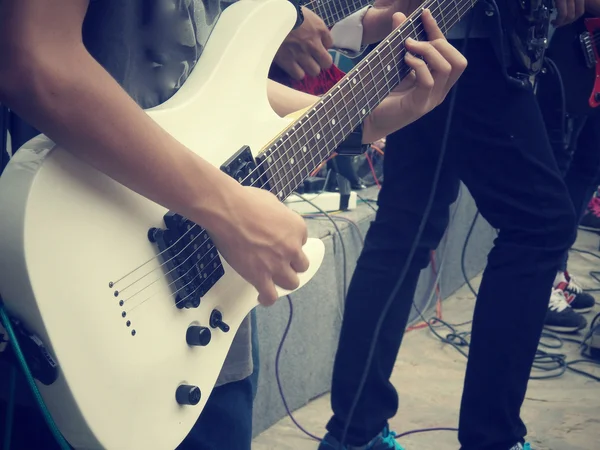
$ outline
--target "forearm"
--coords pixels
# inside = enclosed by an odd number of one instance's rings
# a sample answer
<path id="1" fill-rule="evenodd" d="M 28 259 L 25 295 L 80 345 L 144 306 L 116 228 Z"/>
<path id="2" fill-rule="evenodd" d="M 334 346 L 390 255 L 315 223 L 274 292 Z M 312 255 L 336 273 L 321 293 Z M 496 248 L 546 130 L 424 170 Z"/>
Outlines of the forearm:
<path id="1" fill-rule="evenodd" d="M 183 146 L 154 122 L 89 54 L 81 45 L 68 52 L 28 61 L 23 58 L 0 78 L 0 100 L 62 147 L 117 181 L 146 197 L 168 208 L 191 217 L 204 219 L 208 228 L 216 217 L 211 205 L 221 204 L 226 196 L 235 193 L 240 186 L 233 180 Z"/>
<path id="2" fill-rule="evenodd" d="M 586 11 L 590 14 L 600 17 L 600 0 L 586 0 Z"/>
<path id="3" fill-rule="evenodd" d="M 269 79 L 267 89 L 269 101 L 274 111 L 282 117 L 284 117 L 297 111 L 307 108 L 315 103 L 319 98 L 316 96 L 293 89 Z"/>

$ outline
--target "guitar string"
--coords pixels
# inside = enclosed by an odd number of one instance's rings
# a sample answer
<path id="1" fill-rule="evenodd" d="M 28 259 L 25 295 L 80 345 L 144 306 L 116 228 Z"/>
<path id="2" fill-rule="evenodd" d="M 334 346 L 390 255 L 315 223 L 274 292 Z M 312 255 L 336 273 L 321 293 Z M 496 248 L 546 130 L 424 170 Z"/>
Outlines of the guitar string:
<path id="1" fill-rule="evenodd" d="M 371 2 L 366 2 L 367 4 L 361 6 L 360 0 L 357 7 L 356 1 L 352 0 L 352 5 L 350 5 L 349 1 L 346 1 L 345 5 L 341 5 L 339 9 L 335 10 L 332 9 L 332 5 L 336 6 L 340 3 L 340 0 L 310 0 L 306 5 L 300 5 L 308 7 L 313 6 L 318 6 L 329 7 L 332 17 L 337 13 L 339 21 L 341 18 L 339 12 L 341 9 L 342 13 L 342 18 L 356 11 L 362 7 L 368 6 Z M 150 259 L 141 265 L 135 268 L 118 279 L 109 283 L 109 287 L 116 287 L 125 278 L 156 259 L 156 257 Z M 160 256 L 165 252 L 169 250 L 179 242 L 192 229 L 188 229 L 172 246 L 164 250 L 155 256 Z M 162 264 L 161 267 L 171 261 L 176 255 Z M 130 285 L 118 291 L 121 292 L 127 289 Z M 154 270 L 141 277 L 142 278 L 157 269 Z M 353 12 L 352 8 L 356 8 Z"/>
<path id="2" fill-rule="evenodd" d="M 300 140 L 295 138 L 295 141 L 280 157 L 269 163 L 267 169 L 274 167 L 276 163 L 285 159 L 290 159 L 285 157 L 289 156 L 290 152 L 294 153 L 294 144 Z M 326 141 L 327 142 L 320 147 L 325 149 L 330 143 L 335 141 L 339 136 L 344 134 L 343 128 L 340 132 L 335 132 L 330 140 Z M 385 84 L 381 90 L 376 83 L 374 86 L 367 91 L 365 96 L 369 95 L 374 89 L 377 97 L 383 90 L 384 92 L 386 88 Z M 316 114 L 325 107 L 325 102 L 321 102 L 314 107 L 314 111 L 308 111 L 307 116 L 311 114 Z M 275 175 L 279 175 L 283 170 L 284 172 L 289 165 L 285 164 L 280 167 L 274 172 L 272 172 L 273 179 Z M 274 145 L 280 146 L 291 139 L 297 136 L 289 136 L 290 133 L 286 133 L 285 137 L 280 139 L 282 143 Z M 311 157 L 310 161 L 300 170 L 302 171 L 314 163 L 313 158 L 319 156 L 319 153 L 314 155 L 308 155 Z M 285 185 L 282 188 L 278 189 L 280 192 L 288 188 L 292 183 L 297 181 L 293 178 Z M 331 97 L 336 94 L 332 92 L 339 87 L 335 87 L 329 91 L 323 98 L 324 99 L 327 97 Z M 350 122 L 363 115 L 359 112 L 353 116 L 345 122 Z M 404 67 L 408 69 L 405 74 L 401 74 L 403 69 L 399 69 L 398 76 L 405 76 L 412 70 L 407 66 Z M 332 109 L 339 105 L 344 98 L 346 96 L 342 94 L 341 100 L 333 103 Z M 383 72 L 387 71 L 383 69 L 378 72 L 374 74 L 370 72 L 371 77 L 375 76 L 379 76 Z M 287 170 L 289 171 L 281 178 L 285 181 L 285 176 L 291 171 Z M 365 59 L 366 64 L 370 58 L 368 55 Z M 418 33 L 418 37 L 425 33 L 424 31 Z M 245 180 L 249 178 L 252 174 L 252 171 L 245 179 Z M 298 120 L 299 126 L 303 119 L 302 118 Z M 260 188 L 264 188 L 268 182 L 264 184 Z M 301 137 L 306 137 L 306 131 Z M 314 126 L 309 130 L 314 131 Z M 377 51 L 375 48 L 371 54 Z M 403 41 L 398 45 L 401 45 L 405 42 Z M 403 47 L 399 53 L 406 49 L 404 49 Z M 305 160 L 301 155 L 300 159 Z M 392 50 L 395 51 L 397 46 Z M 310 121 L 310 118 L 305 119 Z M 368 66 L 364 67 L 368 69 Z M 382 100 L 378 100 L 378 104 L 379 102 Z M 295 172 L 299 172 L 296 169 Z M 471 8 L 469 7 L 467 11 Z M 358 72 L 360 73 L 360 69 Z M 314 125 L 318 125 L 318 123 Z M 460 11 L 459 14 L 460 17 Z"/>
<path id="3" fill-rule="evenodd" d="M 294 128 L 308 118 L 308 116 L 324 108 L 324 100 L 332 95 L 331 92 L 342 84 L 348 82 L 357 73 L 364 69 L 368 69 L 368 66 L 360 67 L 360 62 L 358 67 L 357 66 L 348 73 L 346 77 L 343 79 L 326 94 L 308 111 L 292 125 L 292 129 Z M 406 38 L 403 38 L 396 46 L 394 40 L 397 39 L 408 26 L 413 24 L 418 14 L 412 13 L 416 16 L 411 15 L 408 19 L 393 32 L 390 34 L 395 34 L 395 36 L 389 37 L 379 46 L 372 51 L 371 55 L 375 52 L 381 51 L 384 46 L 393 46 L 394 50 L 404 45 Z M 274 163 L 265 159 L 242 180 L 242 184 L 254 175 L 260 176 L 259 168 L 267 169 Z M 456 16 L 461 17 L 458 4 L 454 6 L 450 6 L 441 10 L 437 8 L 437 4 L 435 10 L 432 9 L 432 14 L 441 12 L 444 13 L 451 9 L 455 9 L 456 13 L 449 19 L 453 20 Z M 289 135 L 280 138 L 281 143 L 277 145 L 282 145 L 293 139 L 298 140 L 294 134 L 296 131 L 291 135 L 287 133 Z M 471 4 L 471 0 L 458 0 L 462 3 L 460 7 Z M 371 76 L 377 76 L 386 70 L 381 70 L 375 73 L 370 73 Z M 353 93 L 349 93 L 342 96 L 341 100 L 345 99 Z M 424 32 L 419 31 L 417 38 L 421 38 Z M 289 149 L 281 156 L 287 156 L 291 149 Z M 333 104 L 334 107 L 339 105 L 341 101 Z M 274 161 L 275 162 L 281 161 L 284 158 L 279 158 Z M 471 7 L 469 5 L 463 13 L 468 11 Z M 359 116 L 359 114 L 352 116 L 352 120 Z M 415 12 L 418 13 L 423 12 L 420 10 Z M 267 163 L 268 163 L 267 167 L 262 167 Z M 429 2 L 432 2 L 436 0 L 429 0 Z M 306 135 L 306 131 L 303 136 L 304 138 Z M 365 60 L 369 59 L 368 55 Z"/>
<path id="4" fill-rule="evenodd" d="M 327 26 L 329 27 L 344 18 L 352 14 L 362 8 L 367 6 L 371 3 L 369 2 L 363 5 L 359 1 L 358 4 L 353 0 L 351 6 L 348 2 L 336 9 L 336 8 L 340 0 L 326 0 L 322 1 L 316 0 L 312 0 L 306 4 L 300 6 L 306 7 L 316 13 L 320 11 L 323 15 L 319 14 Z M 319 11 L 316 11 L 318 7 Z"/>
<path id="5" fill-rule="evenodd" d="M 199 225 L 195 224 L 187 230 L 175 243 L 165 250 L 159 254 L 159 255 L 170 249 L 175 245 L 187 234 L 193 230 Z M 136 283 L 151 273 L 161 268 L 166 262 L 154 269 L 135 281 L 131 283 L 128 287 Z M 177 255 L 179 255 L 192 244 L 195 239 L 199 236 L 203 234 L 204 233 L 199 233 L 196 237 L 181 250 Z M 456 12 L 452 14 L 454 15 L 449 19 L 453 19 L 457 14 L 460 18 L 461 13 L 459 9 L 458 5 L 455 5 Z M 191 257 L 192 257 L 197 254 L 197 250 L 194 250 L 191 254 L 184 262 L 185 263 Z M 127 299 L 128 300 L 132 298 L 140 292 L 147 288 L 149 286 L 146 286 L 146 287 L 137 292 Z M 206 242 L 208 242 L 210 238 L 208 238 L 200 244 L 198 248 L 202 248 Z M 402 45 L 404 42 L 404 40 L 400 42 L 399 41 L 398 45 L 394 46 L 394 50 L 398 47 Z M 175 270 L 183 265 L 183 263 L 173 268 L 169 273 Z M 149 284 L 151 285 L 153 284 L 162 278 L 163 277 L 159 277 Z M 185 274 L 181 276 L 176 280 L 175 281 L 179 280 L 188 273 L 192 269 L 187 269 L 189 270 Z M 286 151 L 279 160 L 283 159 L 283 157 L 285 157 L 288 152 Z M 209 249 L 201 258 L 201 259 L 205 257 L 210 251 Z M 384 70 L 380 70 L 379 72 L 375 73 L 375 75 L 379 75 L 382 72 L 384 72 Z M 453 7 L 451 6 L 446 7 L 448 8 L 444 8 L 444 12 Z M 418 37 L 425 33 L 420 31 L 419 30 Z M 439 8 L 435 8 L 439 10 L 433 11 L 432 10 L 432 14 L 435 12 L 440 12 Z M 387 41 L 393 41 L 394 37 L 387 39 Z M 376 88 L 377 93 L 379 93 L 379 88 L 378 90 L 377 85 L 375 85 L 375 90 Z M 387 45 L 391 45 L 394 43 L 392 42 L 386 42 Z M 128 275 L 124 275 L 126 276 L 122 277 L 118 280 L 116 281 L 120 281 Z M 336 106 L 342 101 L 335 103 L 334 104 L 333 106 Z M 398 33 L 402 32 L 403 30 L 398 29 Z M 334 140 L 339 134 L 339 133 L 336 135 L 334 135 Z M 132 273 L 134 272 L 138 269 L 134 269 L 134 270 L 129 273 Z M 113 285 L 114 286 L 117 282 L 114 282 Z M 170 261 L 175 258 L 172 258 L 168 261 Z M 150 262 L 154 259 L 152 259 L 147 262 Z M 406 22 L 408 26 L 408 19 Z M 120 291 L 121 292 L 125 291 L 124 290 L 124 289 Z M 357 117 L 356 114 L 353 118 Z M 304 133 L 304 136 L 306 136 L 306 133 Z M 249 177 L 247 177 L 243 180 L 245 180 Z M 343 100 L 344 96 L 342 96 Z M 467 10 L 470 9 L 469 7 Z M 460 5 L 463 6 L 465 5 Z"/>
<path id="6" fill-rule="evenodd" d="M 191 245 L 193 245 L 195 240 L 203 234 L 203 232 L 200 232 L 176 254 L 167 260 L 166 260 L 157 267 L 151 270 L 123 288 L 117 291 L 118 295 L 122 294 L 139 281 L 167 264 L 175 259 Z M 169 247 L 160 253 L 158 256 L 174 247 L 187 233 L 193 231 L 191 230 L 197 226 L 195 224 L 187 230 L 178 240 Z M 189 258 L 183 261 L 180 265 L 175 267 L 164 274 L 167 275 L 177 269 L 186 262 Z M 204 245 L 210 239 L 207 239 L 198 245 L 198 248 Z M 160 277 L 142 289 L 145 289 L 160 279 Z M 156 258 L 149 260 L 152 261 Z"/>
<path id="7" fill-rule="evenodd" d="M 161 277 L 166 276 L 184 266 L 186 262 L 195 256 L 197 256 L 200 249 L 204 247 L 204 244 L 209 243 L 209 249 L 200 257 L 196 259 L 200 261 L 213 250 L 216 249 L 214 245 L 210 244 L 210 238 L 207 237 L 203 242 L 195 247 L 187 258 L 169 271 L 158 277 L 153 281 L 125 299 L 122 299 L 124 304 L 163 278 Z M 172 281 L 168 286 L 169 287 L 176 283 L 188 275 L 190 271 L 194 269 L 197 263 L 192 263 L 192 264 L 185 273 Z M 128 288 L 140 281 L 151 273 L 159 269 L 162 265 L 146 274 L 130 284 Z M 189 247 L 193 241 L 182 248 L 178 255 Z M 205 230 L 197 235 L 194 239 L 203 234 L 208 234 Z M 119 295 L 125 292 L 126 288 L 119 291 Z M 213 258 L 208 262 L 212 262 Z M 204 267 L 200 267 L 201 271 Z M 176 257 L 170 258 L 175 259 Z"/>
<path id="8" fill-rule="evenodd" d="M 170 272 L 180 267 L 192 257 L 198 254 L 198 249 L 203 247 L 205 243 L 209 241 L 207 238 L 197 249 L 195 249 L 185 261 L 174 269 L 173 268 Z M 177 281 L 186 276 L 194 268 L 192 267 L 186 271 L 184 275 L 181 276 L 169 284 L 170 287 Z M 181 300 L 177 304 L 181 302 L 186 300 L 189 296 L 194 294 L 197 290 L 201 288 L 205 281 L 203 281 L 201 285 L 196 288 L 191 294 L 189 294 Z M 178 293 L 184 289 L 201 274 L 197 274 L 193 279 L 181 288 L 175 292 Z M 144 288 L 134 294 L 125 301 L 128 301 L 145 289 Z M 210 251 L 216 249 L 212 246 L 202 257 L 206 256 Z M 150 284 L 153 284 L 163 277 L 158 277 L 155 281 Z M 380 91 L 375 84 L 375 87 L 379 96 Z M 215 255 L 209 262 L 209 265 L 216 257 Z M 145 303 L 150 298 L 146 298 L 142 303 Z M 457 9 L 457 13 L 460 15 L 461 12 Z M 150 296 L 153 297 L 156 293 Z M 214 273 L 214 269 L 212 273 L 210 274 Z M 422 34 L 421 32 L 418 34 Z M 201 235 L 202 233 L 198 234 Z M 334 138 L 335 140 L 335 135 Z"/>
<path id="9" fill-rule="evenodd" d="M 181 303 L 187 300 L 191 296 L 195 294 L 210 278 L 219 268 L 219 266 L 213 268 L 213 271 L 203 279 L 200 285 L 196 287 L 193 291 L 180 300 L 174 303 L 173 307 L 177 307 Z M 125 312 L 128 314 L 147 302 L 161 292 L 157 291 L 151 295 L 146 298 L 142 301 Z M 197 274 L 194 278 L 190 280 L 187 284 L 175 291 L 174 296 L 175 296 L 195 281 L 201 274 Z M 218 255 L 216 255 L 209 262 L 209 264 L 216 259 Z"/>
<path id="10" fill-rule="evenodd" d="M 167 263 L 165 262 L 158 267 L 147 273 L 143 276 L 130 284 L 129 286 L 130 286 L 136 283 L 146 276 L 155 271 L 159 269 Z M 197 237 L 201 235 L 203 233 L 199 233 L 198 236 L 195 237 L 193 241 L 187 244 L 176 256 L 180 255 L 183 251 L 197 239 Z M 282 157 L 277 159 L 276 162 L 280 161 L 281 160 L 286 156 L 289 151 L 286 151 L 282 156 Z M 196 228 L 197 226 L 195 223 L 185 234 L 189 233 L 190 232 Z M 376 91 L 378 95 L 380 92 L 379 88 L 375 84 L 374 88 Z M 379 75 L 384 70 L 380 70 L 379 72 L 374 74 L 372 73 L 371 72 L 371 76 L 375 75 Z M 208 243 L 208 239 L 207 239 L 201 243 L 200 246 L 201 248 L 207 241 Z M 314 158 L 319 156 L 318 154 L 313 157 L 311 157 L 310 162 L 313 162 Z M 169 249 L 173 247 L 175 244 L 181 240 L 181 238 L 179 238 L 174 245 L 170 246 Z M 339 133 L 335 135 L 334 135 L 332 140 L 336 140 L 335 139 L 339 134 Z M 418 34 L 419 38 L 424 32 L 419 32 Z M 456 8 L 458 15 L 460 15 L 460 11 L 458 11 L 458 7 Z M 306 137 L 307 132 L 305 132 L 302 137 Z M 291 183 L 289 183 L 283 188 L 285 189 Z M 335 108 L 339 102 L 338 102 L 333 105 Z M 171 258 L 166 262 L 170 261 L 175 258 Z M 279 173 L 283 168 L 283 167 L 278 170 Z M 152 284 L 160 279 L 160 278 L 151 283 Z M 343 100 L 345 96 L 342 96 L 341 100 Z M 402 45 L 403 42 L 400 42 L 399 45 Z M 353 119 L 358 116 L 354 115 Z M 172 269 L 169 273 L 171 272 L 176 269 Z M 456 13 L 452 16 L 456 17 Z M 373 88 L 368 91 L 369 92 L 374 89 Z M 119 292 L 122 292 L 126 289 L 124 289 Z M 180 265 L 176 267 L 176 268 L 180 267 Z M 440 12 L 438 11 L 433 11 L 436 12 Z M 208 252 L 203 256 L 204 257 Z M 316 113 L 317 109 L 315 109 Z M 247 176 L 245 180 L 248 178 Z M 283 139 L 282 142 L 284 142 Z M 448 9 L 447 7 L 446 10 Z M 165 252 L 160 252 L 163 253 Z M 136 270 L 132 271 L 133 272 Z"/>

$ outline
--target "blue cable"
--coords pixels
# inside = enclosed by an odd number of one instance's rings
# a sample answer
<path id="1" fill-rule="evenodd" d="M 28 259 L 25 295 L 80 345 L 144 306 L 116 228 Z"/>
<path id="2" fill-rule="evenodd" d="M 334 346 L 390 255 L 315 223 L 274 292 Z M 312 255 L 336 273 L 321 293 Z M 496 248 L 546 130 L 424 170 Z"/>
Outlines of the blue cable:
<path id="1" fill-rule="evenodd" d="M 34 396 L 49 428 L 61 450 L 71 450 L 70 446 L 62 435 L 51 416 L 45 404 L 27 364 L 9 318 L 2 303 L 0 303 L 0 316 L 18 360 L 22 368 Z M 6 413 L 11 416 L 11 426 L 14 406 L 14 401 L 9 403 L 9 411 Z M 9 437 L 5 439 L 5 450 L 9 450 L 6 445 L 10 445 L 10 430 L 6 430 Z M 14 400 L 14 393 L 10 395 Z M 14 390 L 14 384 L 10 387 Z M 16 372 L 15 368 L 12 372 Z"/>

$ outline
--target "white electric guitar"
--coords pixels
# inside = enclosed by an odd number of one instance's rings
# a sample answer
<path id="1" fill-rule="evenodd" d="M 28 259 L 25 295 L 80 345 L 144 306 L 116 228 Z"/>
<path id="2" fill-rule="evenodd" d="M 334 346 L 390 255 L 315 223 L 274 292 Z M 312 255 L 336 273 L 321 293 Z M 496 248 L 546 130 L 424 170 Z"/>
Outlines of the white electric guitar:
<path id="1" fill-rule="evenodd" d="M 59 366 L 57 379 L 37 383 L 57 426 L 72 446 L 79 449 L 167 450 L 176 448 L 193 426 L 210 395 L 239 324 L 256 304 L 257 291 L 222 260 L 204 229 L 129 190 L 41 136 L 29 142 L 15 154 L 0 179 L 0 292 L 10 313 L 44 342 Z M 295 118 L 280 118 L 270 107 L 266 93 L 267 73 L 277 49 L 296 21 L 295 7 L 287 0 L 242 0 L 228 7 L 221 15 L 200 60 L 183 87 L 169 101 L 146 112 L 180 142 L 243 183 L 263 187 L 284 199 L 321 163 L 410 71 L 403 60 L 405 39 L 426 37 L 417 11 L 312 107 Z M 445 32 L 471 8 L 476 0 L 429 0 L 425 3 L 431 10 Z M 312 278 L 321 263 L 325 248 L 320 240 L 310 239 L 304 249 L 310 261 L 310 269 L 300 276 L 302 286 Z"/>

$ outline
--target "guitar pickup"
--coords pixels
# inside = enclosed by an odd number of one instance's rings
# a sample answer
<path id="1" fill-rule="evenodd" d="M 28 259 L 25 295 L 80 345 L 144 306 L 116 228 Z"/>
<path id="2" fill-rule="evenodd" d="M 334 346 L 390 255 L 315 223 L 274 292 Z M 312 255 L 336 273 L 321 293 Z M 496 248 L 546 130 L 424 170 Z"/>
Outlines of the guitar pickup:
<path id="1" fill-rule="evenodd" d="M 153 228 L 148 231 L 148 239 L 157 246 L 164 271 L 169 281 L 173 292 L 175 304 L 179 308 L 197 308 L 200 304 L 201 299 L 216 283 L 225 273 L 217 249 L 205 230 L 190 220 L 176 213 L 168 212 L 164 217 L 165 229 Z"/>

